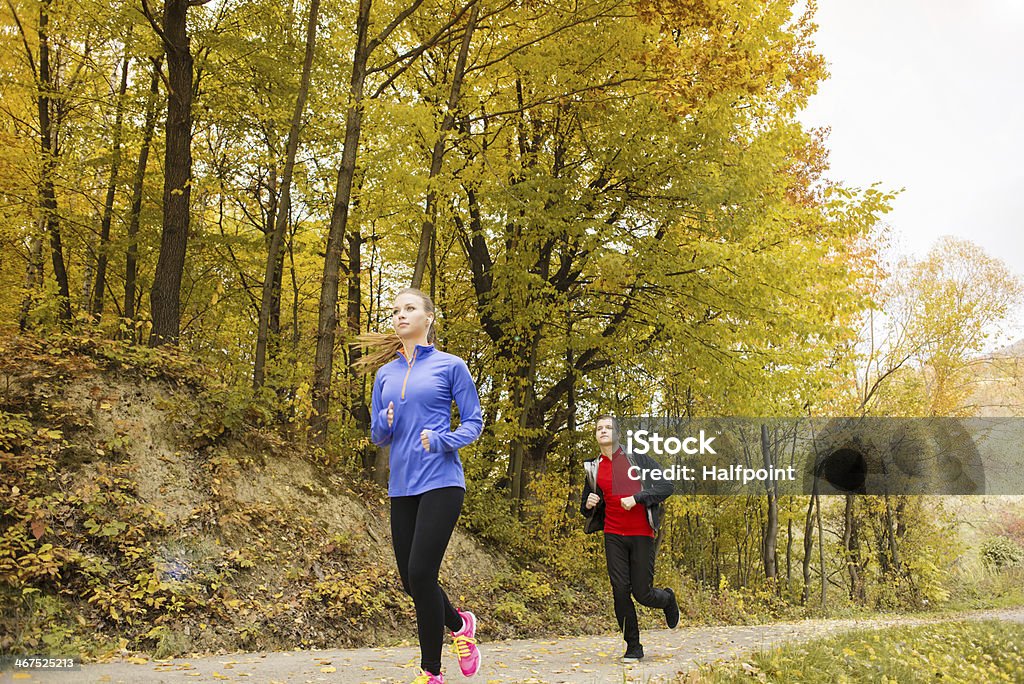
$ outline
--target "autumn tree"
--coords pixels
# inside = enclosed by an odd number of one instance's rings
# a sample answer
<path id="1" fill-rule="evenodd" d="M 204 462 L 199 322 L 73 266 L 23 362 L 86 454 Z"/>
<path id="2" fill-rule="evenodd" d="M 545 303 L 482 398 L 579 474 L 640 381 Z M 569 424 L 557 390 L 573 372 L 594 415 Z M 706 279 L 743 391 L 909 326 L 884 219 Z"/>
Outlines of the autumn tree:
<path id="1" fill-rule="evenodd" d="M 144 12 L 161 41 L 166 57 L 168 101 L 165 129 L 163 214 L 160 252 L 150 296 L 153 325 L 150 338 L 152 346 L 177 342 L 180 332 L 180 314 L 181 283 L 189 231 L 192 185 L 192 151 L 193 57 L 187 23 L 189 7 L 206 4 L 207 0 L 166 0 L 159 21 L 147 3 L 143 2 Z"/>

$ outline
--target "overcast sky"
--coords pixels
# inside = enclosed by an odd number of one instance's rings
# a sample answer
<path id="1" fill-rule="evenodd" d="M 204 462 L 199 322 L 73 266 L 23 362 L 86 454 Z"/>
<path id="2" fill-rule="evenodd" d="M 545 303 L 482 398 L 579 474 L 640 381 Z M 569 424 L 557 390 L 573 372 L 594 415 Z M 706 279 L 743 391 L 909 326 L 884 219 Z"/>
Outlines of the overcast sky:
<path id="1" fill-rule="evenodd" d="M 948 234 L 972 240 L 991 255 L 1001 258 L 1013 272 L 1024 278 L 1024 80 L 1024 0 L 819 0 L 816 50 L 828 60 L 830 75 L 801 117 L 807 125 L 830 125 L 830 177 L 863 188 L 878 180 L 888 189 L 905 188 L 886 217 L 901 252 L 923 257 L 939 236 Z M 1024 337 L 1024 326 L 1019 319 L 1012 337 Z"/>

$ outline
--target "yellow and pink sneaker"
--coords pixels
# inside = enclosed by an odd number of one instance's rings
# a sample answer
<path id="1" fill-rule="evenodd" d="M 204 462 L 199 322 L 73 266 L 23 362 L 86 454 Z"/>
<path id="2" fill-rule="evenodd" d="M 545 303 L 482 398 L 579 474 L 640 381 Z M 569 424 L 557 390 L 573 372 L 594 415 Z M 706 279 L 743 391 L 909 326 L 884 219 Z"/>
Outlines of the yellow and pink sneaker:
<path id="1" fill-rule="evenodd" d="M 452 648 L 458 658 L 460 668 L 464 676 L 471 677 L 478 672 L 481 661 L 481 656 L 477 646 L 475 637 L 477 626 L 476 616 L 472 612 L 458 610 L 459 615 L 463 618 L 464 625 L 460 631 L 452 633 L 453 641 Z"/>

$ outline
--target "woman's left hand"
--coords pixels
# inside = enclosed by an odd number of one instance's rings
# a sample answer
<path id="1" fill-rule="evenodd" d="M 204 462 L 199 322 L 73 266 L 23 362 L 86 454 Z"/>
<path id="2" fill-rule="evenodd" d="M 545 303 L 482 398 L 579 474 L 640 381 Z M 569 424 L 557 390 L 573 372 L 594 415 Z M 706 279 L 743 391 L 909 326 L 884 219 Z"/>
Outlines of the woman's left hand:
<path id="1" fill-rule="evenodd" d="M 428 430 L 425 429 L 421 431 L 421 442 L 425 451 L 429 451 L 430 449 Z"/>
<path id="2" fill-rule="evenodd" d="M 636 504 L 636 499 L 632 496 L 621 499 L 621 504 L 622 508 L 628 511 L 633 508 Z"/>

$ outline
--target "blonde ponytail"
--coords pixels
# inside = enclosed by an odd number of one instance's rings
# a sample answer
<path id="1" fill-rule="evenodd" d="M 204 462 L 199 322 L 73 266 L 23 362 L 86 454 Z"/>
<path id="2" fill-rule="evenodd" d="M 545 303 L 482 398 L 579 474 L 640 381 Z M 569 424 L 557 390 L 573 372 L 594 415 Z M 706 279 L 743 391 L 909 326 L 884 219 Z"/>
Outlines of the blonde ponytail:
<path id="1" fill-rule="evenodd" d="M 355 344 L 367 348 L 367 352 L 353 364 L 357 371 L 363 374 L 369 374 L 384 364 L 392 360 L 404 344 L 396 333 L 381 333 L 367 332 L 356 337 Z"/>

